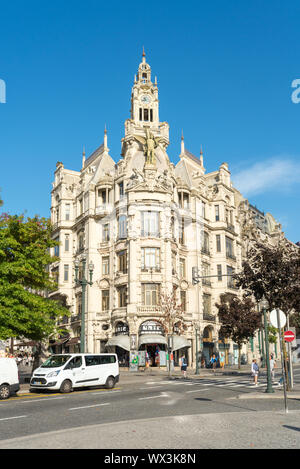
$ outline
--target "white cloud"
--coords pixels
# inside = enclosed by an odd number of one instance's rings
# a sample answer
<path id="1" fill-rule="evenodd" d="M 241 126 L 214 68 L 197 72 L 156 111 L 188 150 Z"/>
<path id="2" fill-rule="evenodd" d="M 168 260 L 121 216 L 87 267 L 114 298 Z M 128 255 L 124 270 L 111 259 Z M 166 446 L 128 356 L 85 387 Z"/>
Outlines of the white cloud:
<path id="1" fill-rule="evenodd" d="M 298 163 L 290 157 L 284 155 L 282 156 L 266 160 L 255 164 L 249 168 L 232 175 L 233 185 L 245 196 L 255 195 L 271 191 L 285 191 L 291 189 L 293 185 L 297 184 L 300 185 L 300 164 Z"/>

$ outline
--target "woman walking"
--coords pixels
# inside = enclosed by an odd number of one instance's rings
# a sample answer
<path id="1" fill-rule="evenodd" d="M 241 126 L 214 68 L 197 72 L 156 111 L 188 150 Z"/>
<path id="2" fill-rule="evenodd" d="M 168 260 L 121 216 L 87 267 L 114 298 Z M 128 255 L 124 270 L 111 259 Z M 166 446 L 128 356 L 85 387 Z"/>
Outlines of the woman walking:
<path id="1" fill-rule="evenodd" d="M 253 359 L 251 367 L 251 371 L 254 381 L 254 385 L 257 386 L 258 382 L 259 367 L 257 363 L 256 359 Z"/>
<path id="2" fill-rule="evenodd" d="M 186 376 L 187 368 L 187 364 L 185 356 L 182 356 L 181 361 L 181 369 L 183 373 L 183 378 L 184 378 L 188 377 Z"/>

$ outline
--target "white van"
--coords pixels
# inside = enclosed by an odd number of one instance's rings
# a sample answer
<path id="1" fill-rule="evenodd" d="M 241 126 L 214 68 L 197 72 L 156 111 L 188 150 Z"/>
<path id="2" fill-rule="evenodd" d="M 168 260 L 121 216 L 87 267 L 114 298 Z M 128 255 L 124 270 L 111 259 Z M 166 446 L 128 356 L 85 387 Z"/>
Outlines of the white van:
<path id="1" fill-rule="evenodd" d="M 15 359 L 13 358 L 0 357 L 0 399 L 5 399 L 9 398 L 11 394 L 16 393 L 20 389 L 17 364 Z"/>
<path id="2" fill-rule="evenodd" d="M 70 392 L 76 388 L 95 386 L 104 386 L 109 389 L 113 388 L 119 380 L 119 367 L 117 355 L 112 353 L 94 354 L 60 354 L 52 355 L 38 368 L 34 370 L 30 383 L 30 391 L 41 389 L 58 390 L 63 393 Z"/>

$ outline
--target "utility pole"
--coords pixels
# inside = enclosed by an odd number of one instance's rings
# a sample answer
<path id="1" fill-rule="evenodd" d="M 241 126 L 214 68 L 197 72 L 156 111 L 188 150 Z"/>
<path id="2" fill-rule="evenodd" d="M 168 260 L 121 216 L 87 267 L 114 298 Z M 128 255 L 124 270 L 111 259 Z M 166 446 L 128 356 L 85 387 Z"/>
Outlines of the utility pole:
<path id="1" fill-rule="evenodd" d="M 86 279 L 86 256 L 82 256 L 82 277 L 79 279 L 78 275 L 80 262 L 77 258 L 75 264 L 75 285 L 81 285 L 82 289 L 82 297 L 81 320 L 81 325 L 80 346 L 80 353 L 85 353 L 85 299 L 86 289 L 87 285 L 93 285 L 92 279 L 94 267 L 93 263 L 91 261 L 88 266 L 89 270 L 90 281 Z"/>

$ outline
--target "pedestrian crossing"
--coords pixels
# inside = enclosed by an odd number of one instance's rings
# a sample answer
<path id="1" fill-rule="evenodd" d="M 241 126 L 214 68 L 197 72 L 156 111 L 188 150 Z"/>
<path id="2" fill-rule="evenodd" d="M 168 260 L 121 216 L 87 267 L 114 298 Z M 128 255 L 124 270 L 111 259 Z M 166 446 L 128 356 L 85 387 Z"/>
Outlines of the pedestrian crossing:
<path id="1" fill-rule="evenodd" d="M 235 378 L 237 379 L 229 378 L 217 378 L 187 379 L 179 378 L 174 380 L 168 380 L 160 381 L 161 384 L 167 384 L 173 387 L 181 386 L 192 387 L 204 387 L 237 388 L 245 388 L 252 389 L 265 388 L 267 385 L 267 379 L 263 377 L 259 383 L 255 386 L 252 379 L 247 379 Z M 273 389 L 280 386 L 278 382 L 272 383 Z"/>

